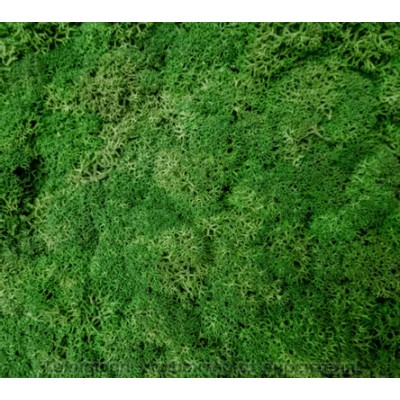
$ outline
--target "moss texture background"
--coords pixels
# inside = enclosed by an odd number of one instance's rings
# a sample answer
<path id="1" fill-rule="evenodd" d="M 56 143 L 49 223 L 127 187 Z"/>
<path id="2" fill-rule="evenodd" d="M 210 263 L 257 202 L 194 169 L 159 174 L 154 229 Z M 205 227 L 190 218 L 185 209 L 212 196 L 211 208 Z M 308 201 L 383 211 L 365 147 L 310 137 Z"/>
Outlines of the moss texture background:
<path id="1" fill-rule="evenodd" d="M 326 23 L 271 24 L 1 23 L 0 28 L 0 377 L 400 377 L 400 24 Z"/>

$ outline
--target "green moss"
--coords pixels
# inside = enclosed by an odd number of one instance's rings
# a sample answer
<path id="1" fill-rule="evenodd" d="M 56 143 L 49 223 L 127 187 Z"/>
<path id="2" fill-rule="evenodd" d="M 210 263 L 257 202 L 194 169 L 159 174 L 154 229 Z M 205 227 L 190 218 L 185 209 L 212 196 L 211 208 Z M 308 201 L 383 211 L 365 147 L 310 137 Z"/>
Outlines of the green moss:
<path id="1" fill-rule="evenodd" d="M 399 316 L 400 158 L 398 24 L 297 23 L 293 24 L 95 23 L 1 24 L 0 32 L 0 377 L 399 377 Z"/>

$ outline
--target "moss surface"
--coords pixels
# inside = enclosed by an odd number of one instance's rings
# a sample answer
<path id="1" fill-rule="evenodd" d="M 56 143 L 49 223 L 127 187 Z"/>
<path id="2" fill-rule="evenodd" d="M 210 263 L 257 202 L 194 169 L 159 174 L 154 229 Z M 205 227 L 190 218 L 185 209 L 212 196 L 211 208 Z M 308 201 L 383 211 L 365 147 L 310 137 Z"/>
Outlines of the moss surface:
<path id="1" fill-rule="evenodd" d="M 400 24 L 301 23 L 297 24 L 128 24 L 2 23 L 0 27 L 0 377 L 400 377 Z"/>

